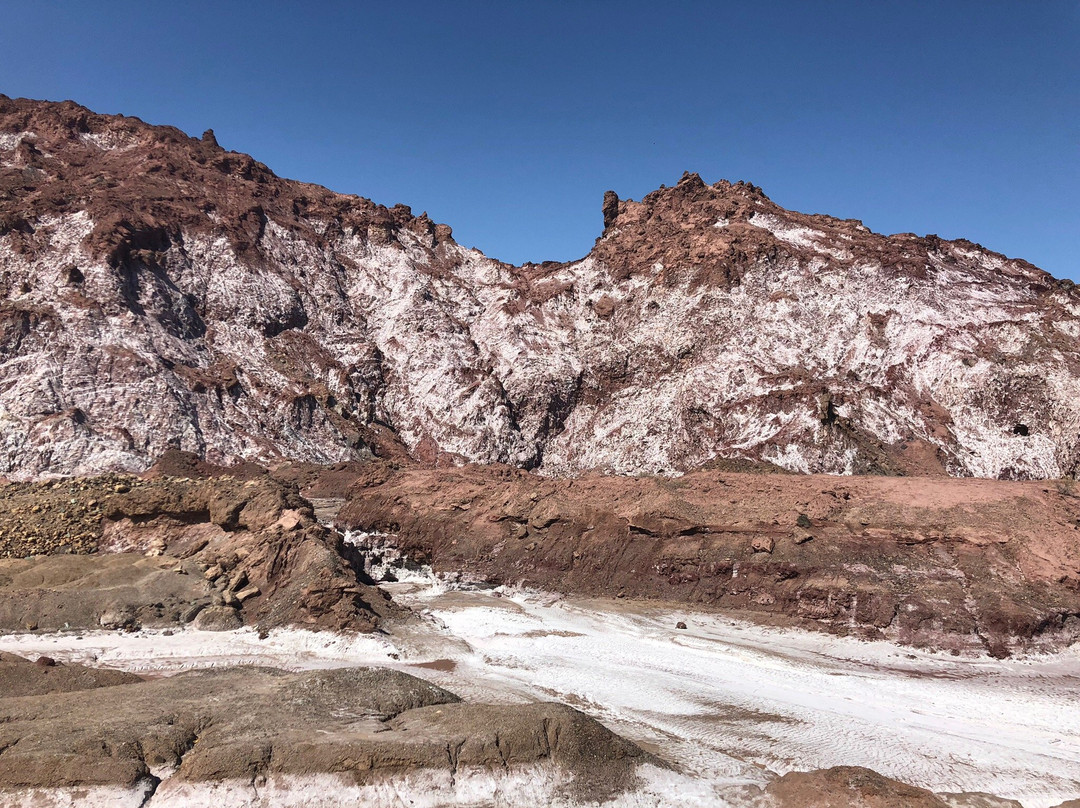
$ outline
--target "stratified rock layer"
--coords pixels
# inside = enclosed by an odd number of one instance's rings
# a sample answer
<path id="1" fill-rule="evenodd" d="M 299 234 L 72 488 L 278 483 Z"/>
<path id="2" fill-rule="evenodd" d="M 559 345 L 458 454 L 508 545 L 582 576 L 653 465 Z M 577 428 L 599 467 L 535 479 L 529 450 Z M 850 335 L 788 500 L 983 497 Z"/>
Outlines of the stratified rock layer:
<path id="1" fill-rule="evenodd" d="M 744 183 L 707 185 L 693 174 L 636 202 L 605 194 L 603 234 L 588 257 L 574 263 L 510 266 L 455 244 L 448 229 L 410 211 L 279 178 L 251 157 L 132 118 L 96 115 L 79 106 L 0 98 L 0 473 L 20 480 L 44 474 L 143 469 L 168 448 L 188 450 L 215 462 L 281 458 L 327 463 L 407 450 L 425 462 L 462 458 L 569 474 L 595 468 L 622 473 L 683 471 L 723 457 L 762 460 L 803 472 L 881 472 L 1041 478 L 1075 475 L 1080 431 L 1080 297 L 1071 284 L 968 242 L 874 234 L 858 222 L 789 212 Z"/>
<path id="2" fill-rule="evenodd" d="M 436 572 L 578 594 L 656 598 L 720 607 L 762 617 L 923 646 L 1004 654 L 1016 647 L 1056 647 L 1080 637 L 1080 502 L 1073 483 L 743 474 L 699 470 L 676 479 L 588 476 L 573 480 L 553 480 L 509 468 L 467 467 L 461 469 L 381 471 L 357 483 L 337 518 L 344 527 L 382 534 L 368 540 L 374 545 L 390 543 L 410 558 L 432 564 Z"/>

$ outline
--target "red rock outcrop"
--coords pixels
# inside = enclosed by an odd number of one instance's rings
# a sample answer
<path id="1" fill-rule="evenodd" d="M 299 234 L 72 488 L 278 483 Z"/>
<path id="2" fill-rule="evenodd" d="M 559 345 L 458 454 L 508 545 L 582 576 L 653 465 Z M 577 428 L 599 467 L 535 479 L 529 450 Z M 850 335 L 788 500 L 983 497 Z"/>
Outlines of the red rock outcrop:
<path id="1" fill-rule="evenodd" d="M 469 467 L 453 470 L 384 470 L 354 487 L 338 518 L 344 528 L 391 534 L 373 542 L 390 542 L 412 560 L 431 564 L 435 571 L 501 584 L 519 583 L 549 590 L 590 595 L 652 598 L 721 608 L 768 620 L 952 650 L 986 650 L 1002 656 L 1012 649 L 1068 645 L 1080 636 L 1080 500 L 1072 483 L 1017 482 L 912 478 L 761 475 L 699 471 L 678 478 L 587 476 L 573 480 L 546 479 L 513 468 Z"/>
<path id="2" fill-rule="evenodd" d="M 449 228 L 410 211 L 280 178 L 250 157 L 139 119 L 94 114 L 81 106 L 0 98 L 0 474 L 16 479 L 114 469 L 141 471 L 167 448 L 188 450 L 217 463 L 284 458 L 324 464 L 408 452 L 427 463 L 500 462 L 559 475 L 599 469 L 621 473 L 685 471 L 719 459 L 764 461 L 801 472 L 910 473 L 1013 478 L 1049 478 L 1076 474 L 1080 431 L 1080 296 L 1070 283 L 965 241 L 874 234 L 857 221 L 788 212 L 747 183 L 705 183 L 694 174 L 635 201 L 604 195 L 604 232 L 589 255 L 575 263 L 510 266 L 455 244 Z"/>

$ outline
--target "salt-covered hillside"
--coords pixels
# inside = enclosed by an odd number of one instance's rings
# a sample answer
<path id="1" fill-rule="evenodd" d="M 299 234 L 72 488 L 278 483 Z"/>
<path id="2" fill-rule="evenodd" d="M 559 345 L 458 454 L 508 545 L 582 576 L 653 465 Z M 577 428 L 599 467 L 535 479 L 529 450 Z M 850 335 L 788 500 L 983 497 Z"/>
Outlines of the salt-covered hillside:
<path id="1" fill-rule="evenodd" d="M 199 139 L 123 116 L 98 116 L 79 106 L 0 98 L 0 474 L 16 478 L 117 468 L 140 471 L 167 447 L 195 451 L 215 461 L 285 457 L 327 462 L 362 456 L 399 440 L 421 460 L 501 462 L 567 475 L 595 467 L 620 473 L 679 472 L 721 458 L 763 459 L 794 471 L 932 473 L 997 477 L 1052 477 L 1076 474 L 1080 428 L 1080 293 L 1036 268 L 963 241 L 873 234 L 858 222 L 789 212 L 744 183 L 707 185 L 693 174 L 636 202 L 605 196 L 603 234 L 590 254 L 577 263 L 510 266 L 454 243 L 449 228 L 412 213 L 278 177 L 249 157 L 219 148 L 211 132 Z"/>

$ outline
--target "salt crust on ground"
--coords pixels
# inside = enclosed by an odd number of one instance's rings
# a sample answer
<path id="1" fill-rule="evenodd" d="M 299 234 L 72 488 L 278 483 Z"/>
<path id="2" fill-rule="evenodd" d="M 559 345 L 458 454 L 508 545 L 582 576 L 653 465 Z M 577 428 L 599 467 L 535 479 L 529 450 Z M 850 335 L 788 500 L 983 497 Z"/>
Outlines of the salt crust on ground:
<path id="1" fill-rule="evenodd" d="M 452 783 L 447 772 L 428 772 L 406 775 L 377 784 L 357 785 L 339 775 L 273 776 L 254 784 L 236 779 L 210 783 L 184 783 L 165 781 L 147 802 L 145 788 L 38 789 L 15 797 L 0 792 L 0 800 L 14 808 L 174 808 L 211 805 L 217 808 L 337 808 L 352 805 L 368 808 L 478 808 L 483 805 L 504 808 L 535 808 L 541 804 L 555 808 L 573 808 L 581 804 L 558 797 L 555 790 L 567 780 L 558 768 L 541 766 L 518 769 L 509 773 L 485 771 L 459 771 Z M 709 786 L 674 772 L 647 765 L 639 768 L 640 788 L 603 803 L 590 803 L 602 808 L 752 808 L 754 801 L 735 796 L 730 800 L 719 800 Z"/>
<path id="2" fill-rule="evenodd" d="M 0 638 L 0 650 L 161 674 L 197 667 L 260 663 L 292 669 L 384 664 L 417 674 L 474 701 L 507 702 L 556 699 L 577 707 L 678 766 L 687 775 L 676 788 L 684 805 L 696 789 L 706 804 L 723 804 L 740 787 L 768 782 L 774 772 L 859 764 L 936 791 L 983 791 L 1021 800 L 1027 808 L 1046 808 L 1080 792 L 1080 648 L 1049 656 L 1007 660 L 960 658 L 808 632 L 764 628 L 713 614 L 674 612 L 654 606 L 563 599 L 523 590 L 466 591 L 414 584 L 400 585 L 394 596 L 423 612 L 423 619 L 395 627 L 391 636 L 277 630 L 261 641 L 252 629 L 223 633 L 201 632 L 61 635 L 19 635 Z M 687 621 L 689 630 L 675 630 L 677 620 Z"/>

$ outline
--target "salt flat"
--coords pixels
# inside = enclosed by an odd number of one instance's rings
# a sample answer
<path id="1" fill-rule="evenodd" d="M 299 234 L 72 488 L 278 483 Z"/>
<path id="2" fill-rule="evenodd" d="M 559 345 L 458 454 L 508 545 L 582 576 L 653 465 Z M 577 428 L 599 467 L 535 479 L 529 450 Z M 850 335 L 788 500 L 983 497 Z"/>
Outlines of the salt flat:
<path id="1" fill-rule="evenodd" d="M 1020 800 L 1028 808 L 1044 808 L 1080 793 L 1080 650 L 1022 659 L 963 658 L 788 629 L 770 629 L 712 614 L 681 612 L 650 604 L 564 599 L 536 592 L 459 590 L 436 583 L 391 584 L 395 598 L 419 610 L 421 618 L 396 626 L 389 635 L 348 636 L 280 629 L 261 640 L 252 629 L 223 633 L 200 632 L 14 636 L 0 638 L 0 649 L 154 673 L 225 664 L 261 664 L 298 668 L 365 664 L 398 667 L 437 682 L 468 699 L 496 701 L 555 699 L 572 704 L 668 760 L 719 800 L 740 784 L 764 783 L 776 772 L 857 764 L 936 791 L 984 791 Z"/>

